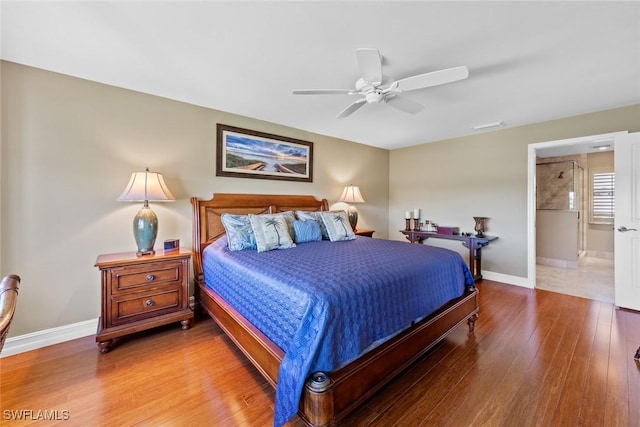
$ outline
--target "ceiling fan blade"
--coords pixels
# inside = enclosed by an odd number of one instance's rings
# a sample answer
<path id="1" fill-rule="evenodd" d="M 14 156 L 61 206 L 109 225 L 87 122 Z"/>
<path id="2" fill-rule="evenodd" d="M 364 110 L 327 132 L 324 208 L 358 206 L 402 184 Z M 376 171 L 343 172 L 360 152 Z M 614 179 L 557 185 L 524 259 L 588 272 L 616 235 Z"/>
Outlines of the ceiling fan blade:
<path id="1" fill-rule="evenodd" d="M 377 49 L 367 48 L 356 49 L 356 53 L 361 77 L 367 82 L 377 85 L 382 82 L 382 58 L 379 51 Z"/>
<path id="2" fill-rule="evenodd" d="M 340 118 L 344 118 L 348 116 L 360 108 L 366 103 L 366 98 L 362 98 L 357 100 L 344 109 L 344 110 L 335 117 Z"/>
<path id="3" fill-rule="evenodd" d="M 411 100 L 397 95 L 386 99 L 386 103 L 399 110 L 408 113 L 413 114 L 417 113 L 423 109 L 424 107 L 418 103 L 412 100 Z"/>
<path id="4" fill-rule="evenodd" d="M 456 67 L 418 75 L 401 79 L 393 83 L 392 85 L 396 85 L 396 90 L 401 92 L 425 88 L 444 84 L 465 79 L 469 76 L 469 72 L 466 66 L 459 66 L 461 67 Z"/>
<path id="5" fill-rule="evenodd" d="M 293 90 L 292 93 L 297 95 L 301 94 L 306 95 L 312 94 L 313 95 L 318 94 L 322 95 L 327 94 L 331 95 L 334 94 L 353 94 L 354 92 L 353 90 L 341 89 L 309 89 L 307 90 Z"/>

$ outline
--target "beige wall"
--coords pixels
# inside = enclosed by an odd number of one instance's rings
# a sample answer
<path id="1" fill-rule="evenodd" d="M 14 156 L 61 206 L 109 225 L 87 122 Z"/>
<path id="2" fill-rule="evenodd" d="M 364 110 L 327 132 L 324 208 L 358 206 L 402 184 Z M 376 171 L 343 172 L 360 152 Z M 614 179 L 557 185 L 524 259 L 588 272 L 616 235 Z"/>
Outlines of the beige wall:
<path id="1" fill-rule="evenodd" d="M 392 151 L 390 155 L 389 207 L 389 230 L 390 238 L 402 240 L 402 235 L 394 231 L 404 227 L 403 213 L 410 208 L 422 208 L 424 217 L 444 225 L 460 226 L 462 230 L 471 231 L 473 224 L 472 216 L 485 216 L 490 218 L 487 223 L 487 234 L 499 236 L 499 239 L 483 250 L 483 270 L 523 278 L 527 278 L 527 168 L 528 144 L 627 130 L 634 132 L 640 131 L 640 105 L 627 107 L 447 140 Z M 464 248 L 446 241 L 447 245 L 464 253 Z M 430 243 L 445 245 L 439 241 Z"/>
<path id="2" fill-rule="evenodd" d="M 577 264 L 579 252 L 578 236 L 579 228 L 579 211 L 559 210 L 537 210 L 536 215 L 536 258 L 542 258 L 541 264 L 561 266 L 569 266 L 573 268 L 577 268 Z M 549 263 L 562 260 L 565 264 Z"/>
<path id="3" fill-rule="evenodd" d="M 15 272 L 23 278 L 18 307 L 11 330 L 13 336 L 97 318 L 100 310 L 99 272 L 94 266 L 97 254 L 136 250 L 132 232 L 132 219 L 142 204 L 115 202 L 133 172 L 148 167 L 163 174 L 177 202 L 151 205 L 159 218 L 159 233 L 156 245 L 168 238 L 179 238 L 183 246 L 191 246 L 191 216 L 189 196 L 208 198 L 215 192 L 311 194 L 319 198 L 326 197 L 335 209 L 347 206 L 336 202 L 345 184 L 358 184 L 367 203 L 358 206 L 360 214 L 359 228 L 375 228 L 377 237 L 386 237 L 388 220 L 388 151 L 243 117 L 6 62 L 1 62 L 2 139 L 0 146 L 0 233 L 0 276 Z M 217 122 L 314 142 L 314 183 L 215 177 L 215 147 Z"/>

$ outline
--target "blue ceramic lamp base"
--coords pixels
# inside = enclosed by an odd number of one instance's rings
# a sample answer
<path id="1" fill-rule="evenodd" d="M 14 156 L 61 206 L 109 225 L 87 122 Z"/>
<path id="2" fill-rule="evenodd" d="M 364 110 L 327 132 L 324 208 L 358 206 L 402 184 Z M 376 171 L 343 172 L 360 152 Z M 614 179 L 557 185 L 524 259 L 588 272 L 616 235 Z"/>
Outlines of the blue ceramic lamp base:
<path id="1" fill-rule="evenodd" d="M 154 247 L 158 229 L 158 222 L 156 214 L 150 209 L 146 201 L 145 204 L 135 217 L 133 223 L 133 231 L 138 250 L 136 254 L 139 256 L 155 254 Z"/>
<path id="2" fill-rule="evenodd" d="M 348 219 L 354 233 L 358 229 L 356 229 L 358 218 L 358 213 L 357 209 L 353 206 L 349 206 L 347 213 Z"/>

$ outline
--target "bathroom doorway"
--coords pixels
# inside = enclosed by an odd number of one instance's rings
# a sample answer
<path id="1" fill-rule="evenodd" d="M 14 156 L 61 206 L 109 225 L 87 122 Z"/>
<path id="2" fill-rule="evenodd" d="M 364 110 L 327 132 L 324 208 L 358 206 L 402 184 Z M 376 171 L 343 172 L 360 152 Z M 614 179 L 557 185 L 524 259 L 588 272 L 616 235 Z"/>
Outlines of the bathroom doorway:
<path id="1" fill-rule="evenodd" d="M 609 145 L 606 149 L 612 153 L 614 136 L 627 132 L 620 132 L 611 134 L 599 135 L 533 144 L 529 145 L 529 249 L 528 266 L 532 287 L 604 301 L 613 302 L 614 295 L 613 258 L 613 246 L 608 254 L 604 251 L 590 253 L 587 249 L 590 224 L 588 218 L 589 207 L 588 203 L 589 179 L 588 164 L 578 161 L 581 156 L 601 151 L 600 146 Z M 564 228 L 574 228 L 575 240 L 570 246 L 575 248 L 575 262 L 539 263 L 538 246 L 541 227 L 546 227 L 538 216 L 538 178 L 537 163 L 569 161 L 556 164 L 557 170 L 550 166 L 542 166 L 549 169 L 548 178 L 558 181 L 557 186 L 561 187 L 560 181 L 567 177 L 567 170 L 582 175 L 582 183 L 574 183 L 583 188 L 582 195 L 575 195 L 572 202 L 569 192 L 562 187 L 562 206 L 551 205 L 559 209 L 548 209 L 543 212 L 551 215 L 559 213 L 575 218 L 575 226 L 569 225 Z M 556 249 L 565 244 L 565 240 L 557 238 L 550 243 Z M 570 208 L 578 208 L 578 212 L 573 213 Z M 612 226 L 607 231 L 612 236 Z"/>

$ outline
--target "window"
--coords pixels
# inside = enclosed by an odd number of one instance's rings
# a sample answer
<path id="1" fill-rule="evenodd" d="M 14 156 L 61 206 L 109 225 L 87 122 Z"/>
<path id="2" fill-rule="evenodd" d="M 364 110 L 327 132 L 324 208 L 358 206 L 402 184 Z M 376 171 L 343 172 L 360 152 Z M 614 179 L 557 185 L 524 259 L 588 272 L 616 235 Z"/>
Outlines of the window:
<path id="1" fill-rule="evenodd" d="M 590 223 L 603 224 L 613 224 L 615 212 L 615 176 L 614 172 L 597 169 L 593 169 L 590 174 L 590 184 L 591 188 L 590 195 L 591 200 L 590 219 Z"/>

